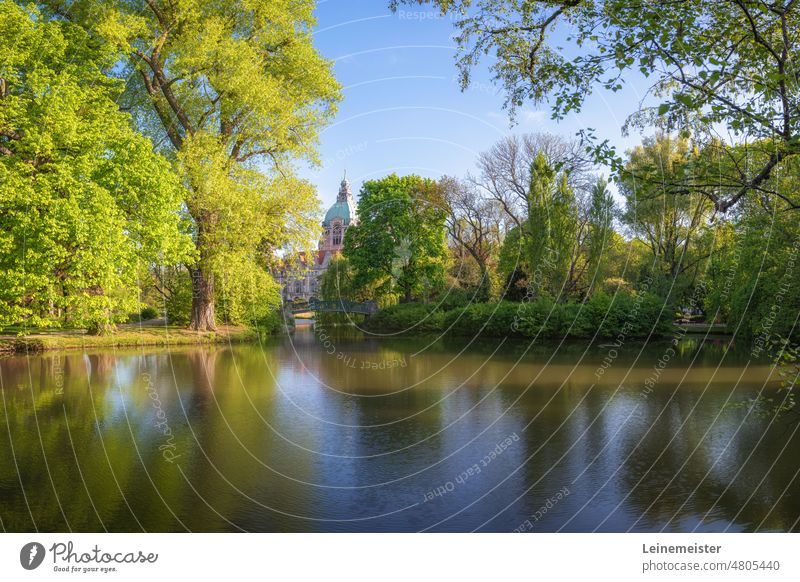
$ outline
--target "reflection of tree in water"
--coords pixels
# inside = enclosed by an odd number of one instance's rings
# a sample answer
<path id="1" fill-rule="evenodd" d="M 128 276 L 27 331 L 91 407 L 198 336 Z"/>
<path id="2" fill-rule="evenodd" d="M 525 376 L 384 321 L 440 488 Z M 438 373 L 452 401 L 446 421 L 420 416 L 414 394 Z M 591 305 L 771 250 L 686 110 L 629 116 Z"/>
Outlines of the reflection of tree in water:
<path id="1" fill-rule="evenodd" d="M 99 360 L 72 353 L 1 360 L 7 430 L 0 430 L 0 498 L 4 499 L 3 526 L 16 531 L 111 530 L 279 530 L 333 529 L 345 526 L 286 518 L 248 499 L 294 514 L 341 518 L 358 516 L 374 506 L 392 509 L 418 501 L 424 492 L 459 474 L 514 430 L 521 440 L 468 487 L 462 488 L 470 500 L 508 475 L 508 481 L 483 502 L 447 525 L 473 528 L 517 496 L 522 498 L 490 525 L 505 531 L 520 524 L 508 521 L 535 512 L 548 497 L 566 485 L 574 492 L 537 525 L 543 532 L 558 529 L 596 492 L 600 492 L 568 527 L 588 531 L 613 512 L 603 529 L 626 529 L 641 516 L 637 529 L 661 529 L 678 511 L 680 521 L 667 528 L 689 530 L 712 507 L 706 529 L 753 529 L 766 516 L 762 529 L 788 530 L 800 512 L 796 486 L 781 497 L 796 468 L 797 439 L 773 430 L 745 462 L 765 428 L 763 419 L 749 417 L 730 446 L 724 450 L 747 410 L 722 408 L 740 369 L 721 370 L 697 410 L 691 411 L 706 386 L 696 379 L 710 375 L 707 369 L 694 368 L 695 384 L 683 384 L 659 418 L 682 372 L 677 357 L 648 398 L 642 398 L 640 385 L 652 365 L 635 367 L 619 392 L 616 378 L 589 388 L 601 357 L 575 370 L 571 351 L 544 367 L 547 354 L 526 356 L 517 364 L 518 350 L 493 353 L 490 345 L 460 353 L 417 338 L 374 339 L 368 343 L 346 338 L 335 343 L 338 350 L 362 362 L 407 357 L 409 365 L 388 371 L 355 369 L 320 349 L 312 335 L 310 343 L 240 346 L 124 352 Z M 176 463 L 168 464 L 158 448 L 166 439 L 157 429 L 156 395 L 174 435 Z M 403 514 L 375 525 L 401 529 L 430 526 L 430 513 Z M 763 381 L 765 372 L 751 365 L 734 397 L 745 398 Z M 394 485 L 366 490 L 346 488 L 401 477 L 442 460 L 440 465 Z M 502 416 L 500 422 L 461 453 L 446 458 Z M 464 499 L 455 495 L 430 509 L 459 509 Z M 10 431 L 31 518 L 10 450 Z M 541 450 L 513 476 L 510 471 L 541 445 Z M 788 443 L 786 457 L 769 469 L 778 451 Z M 347 487 L 342 489 L 309 486 L 301 482 Z M 570 481 L 587 469 L 573 489 Z M 63 394 L 55 388 L 63 374 Z M 423 352 L 413 363 L 411 353 Z M 527 431 L 521 429 L 538 415 Z"/>
<path id="2" fill-rule="evenodd" d="M 3 518 L 5 527 L 12 531 L 61 531 L 69 529 L 102 530 L 102 521 L 106 521 L 121 508 L 122 498 L 100 494 L 112 483 L 105 454 L 101 447 L 97 429 L 104 421 L 103 399 L 107 386 L 96 377 L 92 387 L 95 407 L 87 396 L 88 379 L 83 354 L 56 354 L 33 358 L 12 358 L 3 361 L 4 395 L 5 409 L 2 414 L 9 428 L 0 432 L 0 447 L 5 453 L 0 456 L 0 498 L 4 499 Z M 109 455 L 115 459 L 130 459 L 131 452 L 104 439 Z M 103 359 L 106 373 L 115 366 L 113 357 Z M 116 476 L 123 486 L 128 478 L 123 471 Z M 96 510 L 92 505 L 87 489 L 92 492 Z M 8 388 L 10 384 L 18 388 L 12 390 Z"/>
<path id="3" fill-rule="evenodd" d="M 193 407 L 205 407 L 211 402 L 217 381 L 217 363 L 221 350 L 214 345 L 207 348 L 190 350 L 186 355 L 186 362 L 189 368 L 191 376 L 191 402 Z"/>
<path id="4" fill-rule="evenodd" d="M 691 410 L 700 391 L 679 389 L 668 408 L 659 420 L 654 420 L 665 403 L 665 398 L 647 402 L 645 428 L 653 426 L 651 433 L 639 442 L 639 435 L 631 435 L 625 455 L 632 453 L 620 472 L 621 490 L 631 493 L 623 506 L 640 520 L 636 527 L 648 530 L 666 528 L 673 531 L 702 530 L 723 530 L 731 521 L 730 531 L 770 530 L 787 531 L 800 515 L 800 496 L 790 483 L 797 468 L 795 463 L 778 462 L 771 468 L 776 456 L 786 444 L 788 451 L 796 451 L 800 440 L 796 437 L 787 444 L 785 428 L 779 423 L 764 434 L 768 423 L 753 416 L 745 419 L 745 411 L 725 409 L 704 437 L 723 401 L 702 404 L 697 408 L 714 411 L 709 415 L 692 414 Z M 672 518 L 683 504 L 680 518 Z M 688 418 L 686 424 L 679 429 L 681 422 Z M 763 435 L 762 443 L 753 448 Z"/>
<path id="5" fill-rule="evenodd" d="M 112 353 L 101 352 L 101 353 L 90 354 L 86 357 L 88 361 L 87 372 L 90 376 L 90 381 L 104 386 L 110 380 L 113 373 L 115 364 L 117 360 L 117 356 Z"/>

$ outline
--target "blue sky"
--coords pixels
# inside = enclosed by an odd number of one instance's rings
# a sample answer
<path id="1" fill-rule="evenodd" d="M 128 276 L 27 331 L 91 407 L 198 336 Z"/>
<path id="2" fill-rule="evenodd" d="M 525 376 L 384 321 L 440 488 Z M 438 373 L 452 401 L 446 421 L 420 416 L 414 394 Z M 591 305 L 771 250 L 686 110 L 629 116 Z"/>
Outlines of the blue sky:
<path id="1" fill-rule="evenodd" d="M 315 44 L 325 57 L 335 62 L 334 73 L 343 87 L 343 99 L 335 120 L 321 135 L 320 152 L 324 164 L 318 168 L 302 168 L 301 173 L 313 182 L 325 207 L 334 201 L 345 168 L 356 194 L 362 181 L 380 177 L 393 172 L 437 178 L 444 174 L 462 176 L 474 169 L 476 156 L 506 134 L 543 131 L 572 136 L 579 128 L 594 127 L 597 135 L 624 149 L 639 142 L 641 136 L 622 137 L 620 128 L 628 115 L 636 109 L 643 87 L 630 84 L 616 94 L 598 92 L 588 99 L 582 112 L 559 123 L 552 121 L 546 104 L 528 104 L 518 112 L 517 125 L 510 127 L 507 113 L 502 109 L 503 97 L 484 68 L 475 71 L 472 87 L 462 93 L 456 79 L 454 31 L 453 23 L 428 6 L 409 6 L 393 15 L 388 8 L 388 0 L 319 0 L 316 12 L 318 24 L 315 34 Z"/>

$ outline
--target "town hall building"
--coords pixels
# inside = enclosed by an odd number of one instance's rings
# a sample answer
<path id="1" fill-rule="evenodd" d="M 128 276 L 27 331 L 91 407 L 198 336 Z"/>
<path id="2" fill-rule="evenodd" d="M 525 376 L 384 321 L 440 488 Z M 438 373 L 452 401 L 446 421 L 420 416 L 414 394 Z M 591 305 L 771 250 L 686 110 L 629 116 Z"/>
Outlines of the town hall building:
<path id="1" fill-rule="evenodd" d="M 321 283 L 321 278 L 333 258 L 342 251 L 345 232 L 349 227 L 358 223 L 356 208 L 350 185 L 345 176 L 341 182 L 336 201 L 328 210 L 322 223 L 322 236 L 318 246 L 318 250 L 309 257 L 306 253 L 301 253 L 292 264 L 284 264 L 276 274 L 276 280 L 282 287 L 283 301 L 307 301 L 312 298 L 318 298 L 318 288 Z"/>

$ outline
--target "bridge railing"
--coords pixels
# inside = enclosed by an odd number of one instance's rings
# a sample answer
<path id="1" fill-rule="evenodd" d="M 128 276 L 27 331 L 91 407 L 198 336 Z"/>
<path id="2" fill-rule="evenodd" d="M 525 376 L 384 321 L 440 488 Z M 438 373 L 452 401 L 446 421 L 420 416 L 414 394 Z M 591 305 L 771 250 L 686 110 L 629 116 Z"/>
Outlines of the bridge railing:
<path id="1" fill-rule="evenodd" d="M 320 312 L 333 312 L 356 313 L 368 315 L 374 314 L 378 311 L 378 307 L 375 301 L 358 302 L 345 299 L 339 299 L 337 300 L 313 300 L 309 301 L 308 306 L 309 311 Z"/>

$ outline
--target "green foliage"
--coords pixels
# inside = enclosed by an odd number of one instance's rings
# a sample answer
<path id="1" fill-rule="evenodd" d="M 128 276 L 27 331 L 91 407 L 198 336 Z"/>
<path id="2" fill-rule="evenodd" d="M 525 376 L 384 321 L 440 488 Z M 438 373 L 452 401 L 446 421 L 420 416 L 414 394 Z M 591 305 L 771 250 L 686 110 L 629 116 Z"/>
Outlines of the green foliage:
<path id="1" fill-rule="evenodd" d="M 706 309 L 711 313 L 721 312 L 721 320 L 726 321 L 730 330 L 737 330 L 737 336 L 752 342 L 754 351 L 764 354 L 772 340 L 780 336 L 796 343 L 799 338 L 797 315 L 800 311 L 800 226 L 792 212 L 780 212 L 775 209 L 766 209 L 757 204 L 749 203 L 744 206 L 742 215 L 729 226 L 727 236 L 721 238 L 710 275 L 709 291 L 706 298 Z"/>
<path id="2" fill-rule="evenodd" d="M 551 168 L 543 154 L 539 152 L 531 167 L 527 214 L 527 220 L 522 231 L 522 235 L 527 254 L 525 263 L 532 274 L 534 270 L 541 268 L 545 260 L 550 260 L 550 254 L 552 250 L 550 246 L 551 230 L 550 212 L 551 202 L 556 175 L 555 170 Z M 541 279 L 535 282 L 538 288 L 537 293 L 547 288 L 547 282 Z"/>
<path id="3" fill-rule="evenodd" d="M 638 295 L 622 292 L 612 296 L 597 292 L 585 303 L 556 304 L 547 298 L 542 298 L 525 305 L 522 311 L 520 328 L 524 334 L 530 337 L 557 337 L 590 338 L 596 334 L 601 338 L 616 337 L 623 332 L 626 338 L 646 338 L 652 333 L 652 337 L 659 337 L 668 333 L 672 328 L 672 310 L 664 305 L 664 301 L 655 295 L 647 294 Z"/>
<path id="4" fill-rule="evenodd" d="M 567 176 L 563 174 L 557 176 L 555 170 L 551 168 L 543 154 L 539 153 L 532 164 L 530 190 L 528 200 L 528 218 L 523 230 L 525 245 L 528 250 L 526 258 L 527 271 L 531 279 L 529 283 L 531 295 L 535 297 L 544 294 L 566 301 L 569 291 L 567 287 L 573 256 L 576 251 L 577 233 L 577 211 L 573 192 L 567 181 Z"/>
<path id="5" fill-rule="evenodd" d="M 188 237 L 183 233 L 178 211 L 181 193 L 179 182 L 167 161 L 153 151 L 150 142 L 132 129 L 129 116 L 120 112 L 117 103 L 123 86 L 103 73 L 110 58 L 85 32 L 67 21 L 49 21 L 6 0 L 0 2 L 0 325 L 23 323 L 28 326 L 66 326 L 99 329 L 127 319 L 127 315 L 139 308 L 138 278 L 151 261 L 180 261 L 191 257 Z"/>
<path id="6" fill-rule="evenodd" d="M 266 281 L 266 258 L 282 247 L 310 247 L 319 204 L 311 184 L 295 176 L 293 163 L 297 158 L 317 162 L 316 146 L 320 129 L 332 118 L 341 91 L 331 72 L 332 64 L 321 57 L 312 42 L 314 0 L 203 0 L 128 2 L 113 0 L 75 0 L 69 3 L 68 17 L 122 59 L 112 70 L 130 81 L 126 100 L 141 128 L 175 155 L 184 185 L 184 199 L 197 249 L 195 260 L 187 263 L 192 271 L 193 294 L 192 327 L 201 330 L 214 328 L 214 305 L 218 294 L 225 292 L 226 318 L 240 319 L 253 310 L 267 309 L 269 291 L 257 299 L 252 286 Z M 43 2 L 55 15 L 64 12 L 63 1 Z M 264 272 L 243 283 L 233 283 L 236 276 L 260 270 Z"/>
<path id="7" fill-rule="evenodd" d="M 713 233 L 709 222 L 714 207 L 704 195 L 688 190 L 689 180 L 703 154 L 691 147 L 688 140 L 681 138 L 675 139 L 667 135 L 659 135 L 654 138 L 649 138 L 630 152 L 624 175 L 620 183 L 620 191 L 626 200 L 626 208 L 621 218 L 632 234 L 648 246 L 651 258 L 651 272 L 656 280 L 656 288 L 664 297 L 668 294 L 677 301 L 683 300 L 691 294 L 700 274 L 704 271 L 713 243 Z M 668 184 L 683 184 L 688 191 L 679 195 L 668 188 Z"/>
<path id="8" fill-rule="evenodd" d="M 585 303 L 558 303 L 544 296 L 528 302 L 475 303 L 446 311 L 430 305 L 414 304 L 401 304 L 384 309 L 368 319 L 366 329 L 383 332 L 441 332 L 458 336 L 526 337 L 539 339 L 582 338 L 615 338 L 638 339 L 663 337 L 672 330 L 672 311 L 656 295 L 621 292 L 613 295 L 598 292 Z"/>
<path id="9" fill-rule="evenodd" d="M 589 210 L 588 223 L 589 230 L 587 244 L 588 248 L 587 253 L 587 275 L 593 282 L 593 287 L 601 286 L 606 279 L 614 232 L 612 223 L 614 206 L 613 198 L 608 190 L 606 181 L 600 177 L 591 192 L 591 205 Z"/>
<path id="10" fill-rule="evenodd" d="M 498 276 L 505 285 L 514 272 L 522 269 L 525 257 L 525 251 L 522 240 L 520 227 L 515 226 L 509 230 L 504 239 L 500 249 L 497 267 Z"/>
<path id="11" fill-rule="evenodd" d="M 347 229 L 343 251 L 353 271 L 352 287 L 358 290 L 369 290 L 377 300 L 393 295 L 401 297 L 406 302 L 416 299 L 427 299 L 444 287 L 447 263 L 449 256 L 446 244 L 445 213 L 437 200 L 437 186 L 434 181 L 414 176 L 400 177 L 393 174 L 382 179 L 364 182 L 358 204 L 359 223 Z"/>
<path id="12" fill-rule="evenodd" d="M 318 287 L 320 300 L 334 300 L 347 299 L 362 301 L 367 298 L 367 292 L 362 289 L 357 289 L 353 284 L 353 273 L 349 261 L 340 254 L 332 258 L 327 269 L 322 276 Z M 363 320 L 363 316 L 350 313 L 317 313 L 315 318 L 318 323 L 329 325 L 344 325 L 354 322 L 359 322 Z"/>
<path id="13" fill-rule="evenodd" d="M 364 322 L 365 329 L 386 332 L 428 333 L 441 331 L 444 317 L 444 312 L 437 309 L 432 305 L 413 303 L 405 303 L 388 307 L 373 315 Z"/>
<path id="14" fill-rule="evenodd" d="M 143 308 L 138 315 L 138 320 L 145 321 L 155 319 L 161 315 L 159 311 L 153 307 L 149 306 Z"/>
<path id="15" fill-rule="evenodd" d="M 519 314 L 524 307 L 522 303 L 501 302 L 497 303 L 490 303 L 474 304 L 450 311 L 444 316 L 443 327 L 449 334 L 460 336 L 482 335 L 503 337 L 508 336 L 523 336 L 518 327 L 520 321 Z"/>
<path id="16" fill-rule="evenodd" d="M 453 287 L 443 291 L 441 295 L 433 300 L 439 310 L 448 311 L 457 308 L 466 306 L 477 301 L 477 296 L 480 290 L 478 289 L 470 289 L 470 290 Z"/>
<path id="17" fill-rule="evenodd" d="M 190 276 L 185 268 L 177 268 L 163 269 L 164 273 L 161 278 L 160 285 L 165 296 L 164 301 L 164 308 L 168 324 L 181 325 L 185 325 L 189 323 L 191 317 L 192 297 L 192 288 Z"/>
<path id="18" fill-rule="evenodd" d="M 353 283 L 353 272 L 349 261 L 341 255 L 336 255 L 330 261 L 327 269 L 322 276 L 319 286 L 320 299 L 325 300 L 329 300 L 350 299 L 359 301 L 363 300 Z"/>
<path id="19" fill-rule="evenodd" d="M 588 96 L 598 89 L 621 91 L 632 71 L 653 81 L 647 93 L 662 101 L 633 114 L 625 125 L 640 127 L 655 125 L 693 134 L 711 144 L 719 127 L 729 128 L 747 145 L 728 152 L 734 164 L 708 165 L 713 177 L 696 174 L 690 176 L 692 188 L 711 199 L 722 212 L 734 206 L 749 194 L 761 195 L 760 188 L 781 165 L 800 154 L 798 115 L 800 100 L 794 62 L 800 36 L 800 12 L 793 2 L 763 2 L 732 0 L 653 0 L 646 2 L 607 0 L 601 2 L 534 0 L 393 0 L 390 5 L 431 3 L 452 14 L 457 29 L 458 61 L 462 85 L 465 89 L 482 56 L 491 55 L 490 67 L 496 82 L 505 89 L 507 107 L 513 111 L 528 101 L 552 103 L 553 117 L 560 119 L 580 110 Z M 605 140 L 592 149 L 600 160 L 621 169 L 622 161 Z M 591 128 L 583 136 L 594 138 Z"/>
<path id="20" fill-rule="evenodd" d="M 245 255 L 234 255 L 227 253 L 225 265 L 217 279 L 219 286 L 219 307 L 218 318 L 226 323 L 237 325 L 246 324 L 257 325 L 261 322 L 270 322 L 273 314 L 279 310 L 281 304 L 280 287 L 264 269 L 258 266 L 254 259 Z"/>

